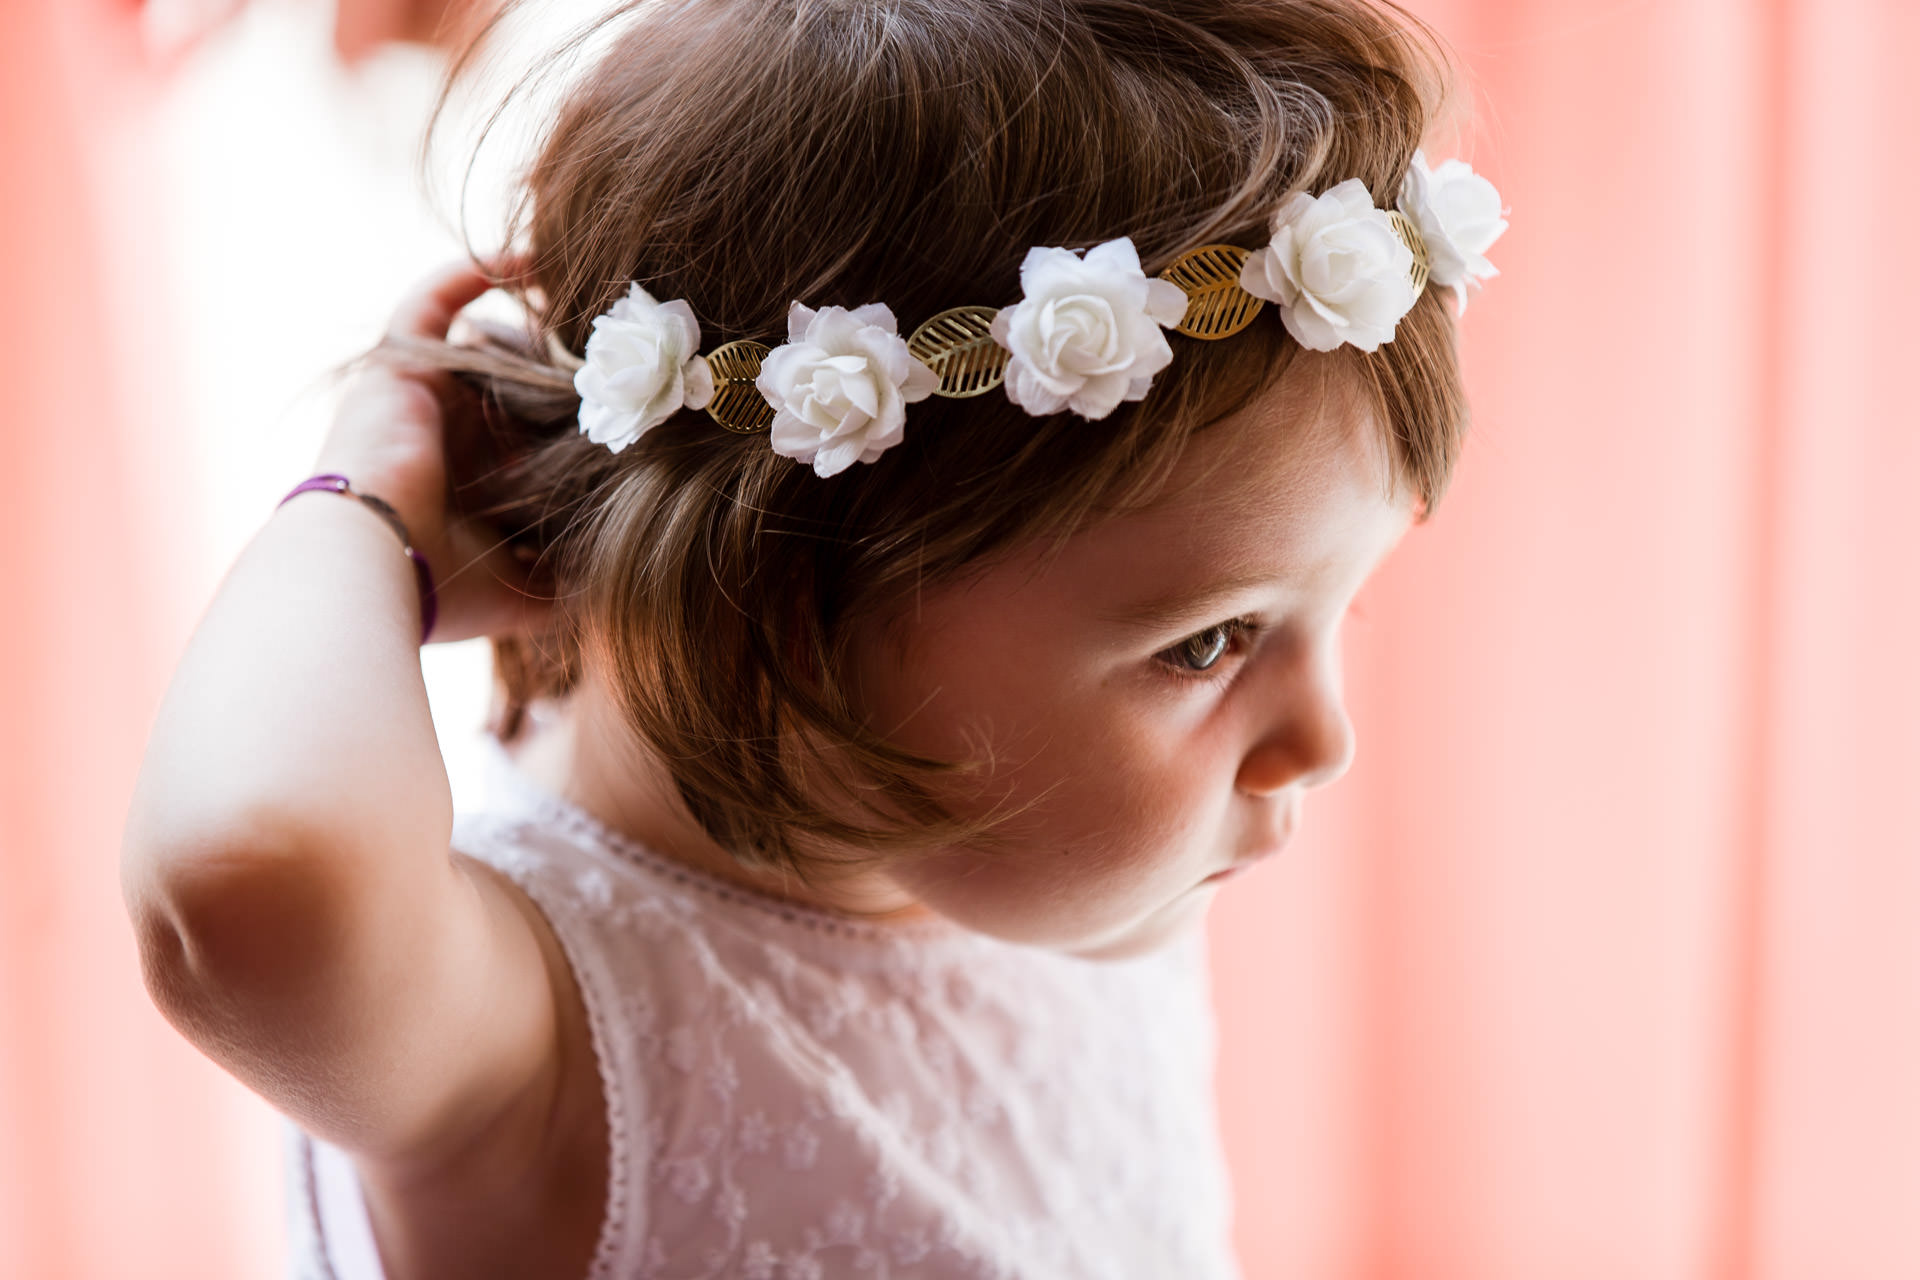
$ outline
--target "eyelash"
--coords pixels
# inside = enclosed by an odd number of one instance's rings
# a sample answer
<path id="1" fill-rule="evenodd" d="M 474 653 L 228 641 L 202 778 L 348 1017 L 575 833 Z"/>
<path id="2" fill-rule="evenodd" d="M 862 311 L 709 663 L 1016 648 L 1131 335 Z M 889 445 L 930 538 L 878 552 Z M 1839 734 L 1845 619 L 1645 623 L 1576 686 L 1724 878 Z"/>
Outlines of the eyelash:
<path id="1" fill-rule="evenodd" d="M 1253 619 L 1242 617 L 1215 624 L 1191 635 L 1155 656 L 1171 676 L 1184 680 L 1202 680 L 1218 678 L 1222 660 L 1245 647 L 1245 642 L 1259 629 Z M 1218 638 L 1219 644 L 1207 666 L 1196 667 L 1183 660 L 1181 655 L 1198 641 Z"/>

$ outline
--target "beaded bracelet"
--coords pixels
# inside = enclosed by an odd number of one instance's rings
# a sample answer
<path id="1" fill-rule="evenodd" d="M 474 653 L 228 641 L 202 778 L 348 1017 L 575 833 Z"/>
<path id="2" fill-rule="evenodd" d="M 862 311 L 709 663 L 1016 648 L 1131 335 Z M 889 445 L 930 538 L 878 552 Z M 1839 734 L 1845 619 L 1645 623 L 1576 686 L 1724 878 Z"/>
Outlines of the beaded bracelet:
<path id="1" fill-rule="evenodd" d="M 378 497 L 353 490 L 346 476 L 335 474 L 319 474 L 304 480 L 290 491 L 277 506 L 283 505 L 299 494 L 310 491 L 324 490 L 355 498 L 383 519 L 398 534 L 404 552 L 414 566 L 423 620 L 421 643 L 426 644 L 436 618 L 436 589 L 427 561 L 414 546 L 409 532 L 393 507 Z"/>

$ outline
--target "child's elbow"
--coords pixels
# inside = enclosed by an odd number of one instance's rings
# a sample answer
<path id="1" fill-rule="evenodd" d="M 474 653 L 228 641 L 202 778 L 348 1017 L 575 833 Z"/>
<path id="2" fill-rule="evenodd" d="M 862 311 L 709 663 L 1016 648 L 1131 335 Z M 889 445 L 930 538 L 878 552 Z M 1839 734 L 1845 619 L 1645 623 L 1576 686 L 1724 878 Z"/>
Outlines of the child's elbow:
<path id="1" fill-rule="evenodd" d="M 336 899 L 322 863 L 301 856 L 277 837 L 202 839 L 180 848 L 143 848 L 131 829 L 122 856 L 122 886 L 137 946 L 144 983 L 157 1008 L 177 1029 L 218 1060 L 219 1043 L 235 1032 L 233 1022 L 260 999 L 285 994 L 311 972 L 312 961 L 328 931 L 329 903 Z"/>

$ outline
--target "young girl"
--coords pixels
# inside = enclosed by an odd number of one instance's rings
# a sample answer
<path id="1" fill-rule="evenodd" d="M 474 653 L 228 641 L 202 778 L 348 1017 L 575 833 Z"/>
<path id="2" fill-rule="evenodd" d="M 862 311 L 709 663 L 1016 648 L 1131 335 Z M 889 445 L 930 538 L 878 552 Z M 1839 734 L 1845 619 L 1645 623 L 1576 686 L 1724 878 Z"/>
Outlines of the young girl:
<path id="1" fill-rule="evenodd" d="M 125 882 L 150 991 L 183 1033 L 292 1119 L 298 1273 L 342 1277 L 1216 1277 L 1236 1274 L 1213 1108 L 1202 916 L 1227 879 L 1286 846 L 1307 790 L 1338 777 L 1353 751 L 1339 680 L 1339 623 L 1362 581 L 1443 490 L 1464 429 L 1451 314 L 1492 270 L 1482 254 L 1504 226 L 1494 190 L 1457 161 L 1433 170 L 1416 150 L 1441 100 L 1438 61 L 1410 21 L 1353 0 L 665 0 L 613 16 L 529 168 L 513 259 L 435 276 L 399 311 L 389 343 L 345 399 L 318 466 L 235 565 L 195 638 L 156 726 L 126 839 Z M 455 820 L 415 655 L 422 636 L 494 636 L 501 691 L 492 800 Z M 491 285 L 525 305 L 527 332 L 447 334 L 458 311 Z"/>

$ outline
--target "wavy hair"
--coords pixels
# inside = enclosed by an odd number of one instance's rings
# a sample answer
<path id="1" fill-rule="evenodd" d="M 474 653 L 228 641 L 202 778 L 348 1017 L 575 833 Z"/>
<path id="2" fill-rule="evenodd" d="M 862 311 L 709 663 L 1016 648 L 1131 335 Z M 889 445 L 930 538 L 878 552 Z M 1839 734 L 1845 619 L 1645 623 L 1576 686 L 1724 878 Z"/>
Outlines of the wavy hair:
<path id="1" fill-rule="evenodd" d="M 526 250 L 527 272 L 504 285 L 524 303 L 528 328 L 430 352 L 463 386 L 452 499 L 534 558 L 561 601 L 550 636 L 495 640 L 502 738 L 518 735 L 530 699 L 565 694 L 589 659 L 605 672 L 626 721 L 663 761 L 693 817 L 742 863 L 817 872 L 822 862 L 865 864 L 983 831 L 947 812 L 941 781 L 969 762 L 924 760 L 893 747 L 864 722 L 842 678 L 852 624 L 1014 546 L 1063 535 L 1154 493 L 1194 432 L 1235 412 L 1304 361 L 1346 368 L 1379 422 L 1395 479 L 1428 512 L 1443 494 L 1467 424 L 1449 311 L 1431 288 L 1376 353 L 1301 351 L 1270 310 L 1243 333 L 1214 343 L 1169 334 L 1176 356 L 1147 397 L 1094 424 L 1069 414 L 1033 418 L 996 395 L 912 405 L 904 444 L 830 479 L 684 410 L 617 455 L 577 433 L 578 397 L 549 344 L 581 352 L 592 321 L 637 279 L 657 298 L 690 300 L 709 347 L 740 337 L 782 342 L 788 307 L 888 303 L 905 331 L 956 304 L 1011 305 L 1026 249 L 1131 237 L 1149 274 L 1203 243 L 1265 244 L 1272 212 L 1288 194 L 1359 178 L 1385 208 L 1448 99 L 1447 63 L 1430 31 L 1400 9 L 1361 0 L 650 0 L 618 7 L 590 33 L 602 49 L 568 85 L 522 181 L 506 240 Z M 469 69 L 499 19 L 456 61 L 449 88 Z"/>

